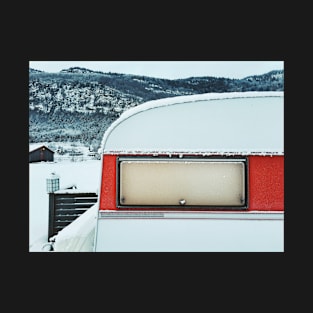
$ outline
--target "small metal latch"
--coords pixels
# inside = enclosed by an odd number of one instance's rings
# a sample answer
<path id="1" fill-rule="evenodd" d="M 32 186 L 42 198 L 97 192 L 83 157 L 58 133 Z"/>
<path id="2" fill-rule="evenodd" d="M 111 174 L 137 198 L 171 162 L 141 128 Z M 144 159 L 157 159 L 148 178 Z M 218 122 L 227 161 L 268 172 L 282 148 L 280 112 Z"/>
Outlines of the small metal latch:
<path id="1" fill-rule="evenodd" d="M 186 200 L 184 199 L 180 199 L 182 200 L 179 200 L 180 205 L 185 205 L 186 204 Z"/>

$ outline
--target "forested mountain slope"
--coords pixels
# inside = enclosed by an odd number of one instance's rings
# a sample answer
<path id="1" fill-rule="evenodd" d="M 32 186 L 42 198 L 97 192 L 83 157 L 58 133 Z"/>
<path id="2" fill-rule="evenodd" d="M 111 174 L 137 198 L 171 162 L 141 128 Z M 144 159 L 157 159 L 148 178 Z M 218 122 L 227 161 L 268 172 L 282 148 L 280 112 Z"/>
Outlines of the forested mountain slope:
<path id="1" fill-rule="evenodd" d="M 86 145 L 99 146 L 104 132 L 114 120 L 118 118 L 122 112 L 130 108 L 151 100 L 176 96 L 198 94 L 213 92 L 262 91 L 284 91 L 284 70 L 273 71 L 262 75 L 249 76 L 243 79 L 233 79 L 213 77 L 194 77 L 172 80 L 126 74 L 104 73 L 81 68 L 75 67 L 63 70 L 58 73 L 47 73 L 29 68 L 29 143 L 57 141 L 80 141 Z"/>

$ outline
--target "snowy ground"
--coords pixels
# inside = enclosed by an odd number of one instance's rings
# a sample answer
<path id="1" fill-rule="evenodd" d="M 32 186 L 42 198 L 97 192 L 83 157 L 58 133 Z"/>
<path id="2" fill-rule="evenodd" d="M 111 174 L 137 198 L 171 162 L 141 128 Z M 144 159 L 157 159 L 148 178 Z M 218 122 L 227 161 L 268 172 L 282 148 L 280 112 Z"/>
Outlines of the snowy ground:
<path id="1" fill-rule="evenodd" d="M 48 194 L 46 190 L 46 180 L 51 173 L 54 172 L 60 177 L 60 189 L 66 188 L 74 184 L 75 184 L 78 190 L 98 193 L 98 191 L 100 184 L 100 178 L 101 164 L 100 160 L 92 160 L 72 162 L 68 160 L 69 161 L 55 162 L 48 162 L 30 163 L 29 166 L 29 252 L 42 252 L 41 248 L 48 240 L 48 218 L 49 214 L 48 199 Z"/>

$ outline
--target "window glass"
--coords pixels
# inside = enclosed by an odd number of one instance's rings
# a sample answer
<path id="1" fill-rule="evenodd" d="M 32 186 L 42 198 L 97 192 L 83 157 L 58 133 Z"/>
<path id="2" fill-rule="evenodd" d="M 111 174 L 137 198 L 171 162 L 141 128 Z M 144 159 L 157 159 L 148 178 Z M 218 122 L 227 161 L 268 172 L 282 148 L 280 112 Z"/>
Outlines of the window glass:
<path id="1" fill-rule="evenodd" d="M 119 168 L 120 175 L 119 186 L 119 205 L 124 206 L 132 206 L 136 205 L 141 206 L 219 206 L 245 206 L 246 201 L 245 178 L 245 160 L 214 160 L 204 161 L 184 160 L 180 161 L 170 160 L 121 160 Z"/>

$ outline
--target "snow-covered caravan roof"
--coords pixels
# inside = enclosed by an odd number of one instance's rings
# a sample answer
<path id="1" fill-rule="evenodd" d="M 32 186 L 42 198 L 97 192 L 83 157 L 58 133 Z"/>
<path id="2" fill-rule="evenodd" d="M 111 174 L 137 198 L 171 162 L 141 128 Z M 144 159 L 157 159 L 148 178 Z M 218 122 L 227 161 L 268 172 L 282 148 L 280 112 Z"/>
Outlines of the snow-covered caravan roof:
<path id="1" fill-rule="evenodd" d="M 105 132 L 99 152 L 104 153 L 189 153 L 224 154 L 277 154 L 282 155 L 284 151 L 284 92 L 233 92 L 231 93 L 214 93 L 166 98 L 147 102 L 124 112 Z"/>

